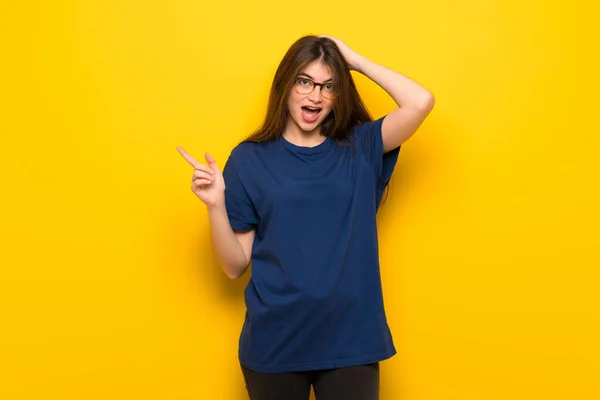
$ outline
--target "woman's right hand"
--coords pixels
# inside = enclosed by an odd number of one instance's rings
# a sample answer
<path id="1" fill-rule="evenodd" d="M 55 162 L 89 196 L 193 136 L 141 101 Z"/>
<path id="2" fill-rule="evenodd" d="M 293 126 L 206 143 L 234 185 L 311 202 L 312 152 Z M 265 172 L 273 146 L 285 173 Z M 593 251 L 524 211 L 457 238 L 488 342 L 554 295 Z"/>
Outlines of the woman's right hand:
<path id="1" fill-rule="evenodd" d="M 182 148 L 176 147 L 180 154 L 187 160 L 190 165 L 194 167 L 194 172 L 192 178 L 191 190 L 199 199 L 209 207 L 221 204 L 224 204 L 224 197 L 225 185 L 223 177 L 213 157 L 208 153 L 204 154 L 208 166 L 199 162 Z"/>

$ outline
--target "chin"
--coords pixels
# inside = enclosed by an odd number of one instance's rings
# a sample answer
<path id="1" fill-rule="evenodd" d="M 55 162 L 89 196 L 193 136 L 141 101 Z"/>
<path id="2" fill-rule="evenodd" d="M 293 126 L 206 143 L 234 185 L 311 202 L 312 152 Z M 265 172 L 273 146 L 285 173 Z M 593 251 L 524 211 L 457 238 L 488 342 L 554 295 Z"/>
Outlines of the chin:
<path id="1" fill-rule="evenodd" d="M 304 122 L 299 126 L 305 131 L 308 132 L 312 132 L 319 128 L 321 125 L 321 121 L 316 121 L 316 122 L 308 124 Z"/>
<path id="2" fill-rule="evenodd" d="M 324 118 L 320 118 L 312 123 L 306 122 L 303 120 L 302 116 L 299 116 L 296 120 L 296 124 L 303 130 L 307 132 L 311 132 L 320 127 L 322 123 Z"/>

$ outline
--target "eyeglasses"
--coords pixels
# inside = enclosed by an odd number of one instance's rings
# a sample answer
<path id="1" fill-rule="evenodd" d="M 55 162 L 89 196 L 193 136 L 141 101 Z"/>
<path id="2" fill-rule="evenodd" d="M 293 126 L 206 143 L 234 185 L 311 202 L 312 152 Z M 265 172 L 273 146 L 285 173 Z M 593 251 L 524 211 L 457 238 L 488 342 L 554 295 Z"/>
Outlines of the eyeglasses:
<path id="1" fill-rule="evenodd" d="M 325 98 L 331 100 L 337 97 L 338 94 L 331 82 L 325 83 L 317 83 L 310 79 L 302 77 L 297 77 L 294 82 L 294 88 L 299 94 L 306 95 L 311 94 L 314 90 L 316 86 L 320 86 L 321 90 L 320 91 L 321 95 Z"/>

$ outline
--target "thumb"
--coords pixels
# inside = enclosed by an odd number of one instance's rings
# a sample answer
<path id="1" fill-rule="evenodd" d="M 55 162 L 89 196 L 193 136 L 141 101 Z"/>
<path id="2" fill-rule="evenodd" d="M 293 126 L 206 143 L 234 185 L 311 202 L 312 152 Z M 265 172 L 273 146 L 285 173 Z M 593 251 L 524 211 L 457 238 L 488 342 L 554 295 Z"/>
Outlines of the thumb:
<path id="1" fill-rule="evenodd" d="M 219 168 L 216 163 L 215 159 L 207 152 L 206 154 L 205 152 L 205 158 L 211 169 L 214 169 L 212 170 L 219 173 L 221 172 Z"/>

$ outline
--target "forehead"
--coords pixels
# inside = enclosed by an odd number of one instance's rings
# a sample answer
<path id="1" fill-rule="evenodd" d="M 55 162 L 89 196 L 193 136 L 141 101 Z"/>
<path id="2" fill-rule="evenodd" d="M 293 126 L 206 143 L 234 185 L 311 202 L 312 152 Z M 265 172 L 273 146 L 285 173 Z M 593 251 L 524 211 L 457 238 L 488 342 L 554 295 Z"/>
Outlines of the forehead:
<path id="1" fill-rule="evenodd" d="M 309 64 L 299 72 L 302 74 L 303 73 L 308 75 L 317 81 L 325 81 L 333 78 L 330 68 L 322 62 L 317 60 Z"/>

